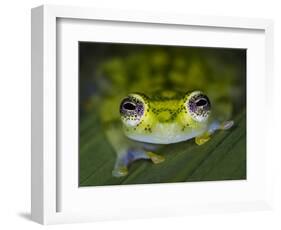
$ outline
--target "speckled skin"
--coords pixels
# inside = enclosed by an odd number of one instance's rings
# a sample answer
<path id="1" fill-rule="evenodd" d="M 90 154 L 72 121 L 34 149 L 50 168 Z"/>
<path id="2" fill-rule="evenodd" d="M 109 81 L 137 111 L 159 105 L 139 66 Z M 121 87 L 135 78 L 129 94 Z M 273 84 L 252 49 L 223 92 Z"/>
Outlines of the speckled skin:
<path id="1" fill-rule="evenodd" d="M 123 123 L 123 129 L 126 136 L 134 140 L 157 144 L 167 144 L 174 143 L 186 140 L 198 135 L 206 130 L 210 111 L 202 111 L 204 117 L 206 118 L 199 121 L 193 119 L 187 107 L 191 96 L 195 94 L 191 92 L 184 94 L 177 92 L 167 91 L 163 91 L 149 97 L 143 94 L 136 93 L 128 95 L 130 99 L 138 104 L 140 100 L 145 105 L 142 116 L 131 115 L 121 116 Z M 139 122 L 134 125 L 134 120 Z M 201 92 L 197 91 L 198 95 L 201 95 Z"/>
<path id="2" fill-rule="evenodd" d="M 194 91 L 185 93 L 173 91 L 160 91 L 148 96 L 141 93 L 134 93 L 130 94 L 121 101 L 120 106 L 120 116 L 122 123 L 122 127 L 118 126 L 111 129 L 108 133 L 109 139 L 117 153 L 117 159 L 113 172 L 113 176 L 120 177 L 128 174 L 128 165 L 134 161 L 140 159 L 150 159 L 154 163 L 160 163 L 164 161 L 164 158 L 154 152 L 159 144 L 169 144 L 184 141 L 195 138 L 196 144 L 200 145 L 205 143 L 216 130 L 221 129 L 228 129 L 233 125 L 233 121 L 228 121 L 221 124 L 213 118 L 211 118 L 211 104 L 207 96 L 203 93 L 199 91 Z"/>

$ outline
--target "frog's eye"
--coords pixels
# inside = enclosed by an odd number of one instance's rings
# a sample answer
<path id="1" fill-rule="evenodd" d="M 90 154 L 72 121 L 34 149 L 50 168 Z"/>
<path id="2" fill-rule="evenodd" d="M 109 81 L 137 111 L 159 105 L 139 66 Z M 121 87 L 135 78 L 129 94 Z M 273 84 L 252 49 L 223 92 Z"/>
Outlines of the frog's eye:
<path id="1" fill-rule="evenodd" d="M 129 101 L 127 102 L 126 100 L 122 105 L 122 109 L 126 111 L 134 111 L 136 108 L 136 104 Z"/>
<path id="2" fill-rule="evenodd" d="M 144 103 L 139 98 L 131 96 L 127 96 L 129 97 L 124 98 L 121 103 L 120 106 L 120 112 L 121 118 L 124 124 L 131 126 L 135 126 L 136 125 L 140 122 L 142 117 L 144 113 Z"/>
<path id="3" fill-rule="evenodd" d="M 210 100 L 209 99 L 206 95 L 199 91 L 194 91 L 196 92 L 192 92 L 188 97 L 186 104 L 187 109 L 192 118 L 197 121 L 201 122 L 207 120 L 210 114 L 211 108 Z"/>
<path id="4" fill-rule="evenodd" d="M 205 106 L 209 103 L 208 102 L 206 98 L 201 98 L 197 100 L 196 99 L 195 103 L 197 107 L 204 106 Z"/>

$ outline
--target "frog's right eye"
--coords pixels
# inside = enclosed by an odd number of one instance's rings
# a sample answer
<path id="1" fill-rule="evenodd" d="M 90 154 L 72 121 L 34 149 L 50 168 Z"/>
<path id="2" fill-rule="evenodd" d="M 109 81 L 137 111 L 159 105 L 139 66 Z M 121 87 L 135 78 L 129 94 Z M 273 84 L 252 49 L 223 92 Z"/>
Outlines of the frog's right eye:
<path id="1" fill-rule="evenodd" d="M 120 106 L 120 111 L 121 119 L 125 125 L 131 126 L 135 126 L 140 123 L 142 117 L 144 113 L 144 104 L 141 100 L 137 98 L 132 96 L 127 96 L 129 97 L 124 98 L 121 103 Z"/>

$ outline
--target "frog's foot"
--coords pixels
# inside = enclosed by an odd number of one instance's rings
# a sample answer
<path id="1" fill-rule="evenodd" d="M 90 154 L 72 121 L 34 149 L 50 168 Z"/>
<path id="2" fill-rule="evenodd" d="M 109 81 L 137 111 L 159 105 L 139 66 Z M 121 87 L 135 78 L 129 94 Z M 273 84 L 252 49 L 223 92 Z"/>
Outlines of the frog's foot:
<path id="1" fill-rule="evenodd" d="M 198 145 L 202 145 L 208 141 L 209 141 L 211 137 L 209 133 L 207 132 L 201 135 L 202 136 L 197 136 L 195 139 L 195 143 Z"/>
<path id="2" fill-rule="evenodd" d="M 220 130 L 225 130 L 229 129 L 234 125 L 234 121 L 232 120 L 228 121 L 227 121 L 220 123 L 217 121 L 213 121 L 215 122 L 211 123 L 207 132 L 210 135 L 212 135 L 215 131 Z"/>
<path id="3" fill-rule="evenodd" d="M 151 159 L 154 164 L 159 164 L 165 161 L 165 158 L 163 156 L 156 154 L 152 152 L 148 152 L 146 153 L 149 158 Z"/>
<path id="4" fill-rule="evenodd" d="M 142 149 L 129 149 L 131 150 L 120 152 L 118 155 L 115 164 L 113 172 L 112 170 L 112 175 L 115 177 L 122 177 L 127 175 L 128 173 L 128 168 L 130 164 L 137 160 L 142 159 L 151 159 L 154 164 L 158 164 L 164 161 L 165 159 L 164 157 L 149 151 L 146 151 Z"/>
<path id="5" fill-rule="evenodd" d="M 234 125 L 234 121 L 230 120 L 230 121 L 223 122 L 220 126 L 221 131 L 222 130 L 226 130 L 229 129 Z"/>
<path id="6" fill-rule="evenodd" d="M 211 124 L 209 130 L 204 133 L 201 135 L 195 138 L 195 142 L 197 145 L 201 145 L 205 143 L 210 140 L 212 134 L 217 130 L 225 130 L 229 129 L 234 125 L 234 121 L 230 120 L 231 121 L 226 121 L 222 123 L 214 122 Z"/>
<path id="7" fill-rule="evenodd" d="M 115 177 L 122 177 L 127 175 L 128 173 L 128 168 L 125 166 L 121 166 L 119 167 L 115 167 L 113 171 L 112 170 L 112 175 Z"/>

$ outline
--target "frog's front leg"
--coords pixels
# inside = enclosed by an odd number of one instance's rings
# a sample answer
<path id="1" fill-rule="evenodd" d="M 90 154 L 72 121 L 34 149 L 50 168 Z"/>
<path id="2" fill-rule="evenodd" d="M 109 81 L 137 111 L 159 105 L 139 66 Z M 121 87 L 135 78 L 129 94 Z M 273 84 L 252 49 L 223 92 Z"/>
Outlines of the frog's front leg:
<path id="1" fill-rule="evenodd" d="M 158 164 L 164 161 L 165 159 L 164 157 L 157 154 L 153 152 L 147 151 L 143 149 L 139 148 L 140 149 L 133 148 L 121 152 L 117 154 L 117 157 L 115 165 L 113 170 L 112 173 L 113 176 L 118 177 L 126 176 L 128 173 L 128 166 L 133 162 L 140 159 L 150 159 L 154 164 Z"/>
<path id="2" fill-rule="evenodd" d="M 112 170 L 112 175 L 116 177 L 120 177 L 128 175 L 128 166 L 133 162 L 140 159 L 149 159 L 156 164 L 160 163 L 164 161 L 164 157 L 163 157 L 153 152 L 158 149 L 159 145 L 144 143 L 131 140 L 126 137 L 123 132 L 120 123 L 114 123 L 112 122 L 106 126 L 106 135 L 110 144 L 116 152 L 116 159 L 113 171 Z"/>
<path id="3" fill-rule="evenodd" d="M 125 176 L 128 174 L 128 167 L 132 162 L 137 160 L 140 159 L 149 159 L 149 158 L 143 150 L 130 149 L 126 150 L 126 149 L 119 152 L 117 152 L 117 156 L 114 168 L 112 172 L 112 175 L 116 177 L 120 177 Z"/>
<path id="4" fill-rule="evenodd" d="M 207 131 L 200 135 L 195 138 L 195 142 L 197 145 L 201 145 L 205 143 L 210 140 L 212 134 L 217 130 L 225 130 L 229 129 L 234 125 L 234 121 L 230 120 L 232 121 L 228 121 L 221 123 L 217 122 L 219 121 L 213 121 L 215 122 L 211 123 Z"/>

